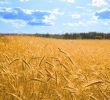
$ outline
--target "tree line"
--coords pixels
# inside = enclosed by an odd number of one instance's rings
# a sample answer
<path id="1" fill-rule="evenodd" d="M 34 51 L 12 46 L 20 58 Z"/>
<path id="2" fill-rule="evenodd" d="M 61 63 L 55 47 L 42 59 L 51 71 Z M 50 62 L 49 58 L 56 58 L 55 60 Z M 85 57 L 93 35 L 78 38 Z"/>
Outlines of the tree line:
<path id="1" fill-rule="evenodd" d="M 37 36 L 45 37 L 50 38 L 54 38 L 67 39 L 110 39 L 110 33 L 94 32 L 89 32 L 87 33 L 84 32 L 80 33 L 71 33 L 57 34 L 52 34 L 46 33 L 48 34 L 42 34 L 36 33 Z"/>
<path id="2" fill-rule="evenodd" d="M 65 39 L 110 39 L 110 33 L 96 32 L 83 32 L 79 33 L 71 33 L 57 34 L 44 33 L 40 34 L 42 33 L 32 33 L 34 34 L 30 33 L 32 34 L 20 33 L 0 33 L 0 36 L 10 35 L 17 36 L 15 35 L 24 36 L 34 36 L 43 37 L 50 38 Z"/>

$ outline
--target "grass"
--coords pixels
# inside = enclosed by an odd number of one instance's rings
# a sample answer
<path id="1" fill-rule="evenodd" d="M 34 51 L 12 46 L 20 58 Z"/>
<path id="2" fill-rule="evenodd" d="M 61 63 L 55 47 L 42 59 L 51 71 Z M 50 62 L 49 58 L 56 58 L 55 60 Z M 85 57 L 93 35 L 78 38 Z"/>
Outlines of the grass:
<path id="1" fill-rule="evenodd" d="M 0 100 L 110 100 L 110 40 L 76 40 L 50 39 L 37 37 L 25 36 L 10 36 L 6 35 L 8 36 L 0 36 Z"/>

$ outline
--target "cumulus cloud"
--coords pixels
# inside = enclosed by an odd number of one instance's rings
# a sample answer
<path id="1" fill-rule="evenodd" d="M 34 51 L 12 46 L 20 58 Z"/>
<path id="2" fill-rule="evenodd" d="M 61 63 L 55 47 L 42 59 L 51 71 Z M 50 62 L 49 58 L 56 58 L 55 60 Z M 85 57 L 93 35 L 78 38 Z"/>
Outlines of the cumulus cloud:
<path id="1" fill-rule="evenodd" d="M 105 0 L 92 0 L 92 6 L 100 7 L 107 4 L 107 1 Z"/>
<path id="2" fill-rule="evenodd" d="M 47 12 L 36 11 L 32 11 L 29 15 L 28 13 L 23 11 L 23 9 L 19 8 L 1 8 L 0 11 L 0 17 L 8 20 L 24 20 L 27 24 L 32 25 L 45 25 L 47 24 L 42 21 L 43 20 L 45 15 L 49 15 L 51 13 Z"/>
<path id="3" fill-rule="evenodd" d="M 73 17 L 71 18 L 78 19 L 80 18 L 80 14 L 75 13 L 71 15 Z"/>
<path id="4" fill-rule="evenodd" d="M 7 22 L 11 23 L 11 22 L 15 23 L 15 22 L 19 23 L 23 22 L 24 24 L 24 22 L 29 25 L 36 26 L 34 25 L 39 26 L 47 26 L 52 25 L 53 21 L 55 21 L 56 17 L 56 16 L 61 14 L 58 10 L 48 11 L 33 10 L 28 9 L 16 8 L 6 8 L 0 7 L 0 17 L 2 20 L 2 21 L 6 22 L 7 19 Z"/>
<path id="5" fill-rule="evenodd" d="M 62 15 L 64 15 L 64 13 L 60 11 L 58 10 L 60 9 L 54 9 L 49 16 L 46 15 L 44 20 L 42 21 L 46 23 L 51 23 L 51 25 L 54 25 L 54 23 L 57 18 L 57 16 Z"/>
<path id="6" fill-rule="evenodd" d="M 98 19 L 110 19 L 110 10 L 103 10 L 101 11 L 97 12 L 96 11 L 95 16 L 97 16 Z"/>
<path id="7" fill-rule="evenodd" d="M 20 2 L 27 2 L 31 0 L 29 0 L 20 0 Z"/>

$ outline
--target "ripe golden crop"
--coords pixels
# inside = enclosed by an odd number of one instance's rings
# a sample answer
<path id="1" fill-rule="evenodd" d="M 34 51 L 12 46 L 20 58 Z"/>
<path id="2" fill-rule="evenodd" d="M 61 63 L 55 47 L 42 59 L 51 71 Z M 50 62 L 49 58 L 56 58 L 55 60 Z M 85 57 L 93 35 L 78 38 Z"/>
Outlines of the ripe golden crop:
<path id="1" fill-rule="evenodd" d="M 31 36 L 0 36 L 0 100 L 110 100 L 110 40 L 73 40 L 53 39 L 43 38 Z"/>

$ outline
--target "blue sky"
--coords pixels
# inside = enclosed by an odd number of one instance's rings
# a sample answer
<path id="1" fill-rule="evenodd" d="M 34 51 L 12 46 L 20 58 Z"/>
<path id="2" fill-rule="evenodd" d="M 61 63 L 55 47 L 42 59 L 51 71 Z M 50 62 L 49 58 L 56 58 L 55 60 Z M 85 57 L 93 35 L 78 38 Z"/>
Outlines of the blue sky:
<path id="1" fill-rule="evenodd" d="M 5 32 L 24 33 L 37 33 L 35 32 L 44 33 L 56 33 L 75 32 L 87 32 L 91 31 L 104 32 L 110 32 L 110 8 L 109 3 L 110 5 L 110 0 L 0 0 L 0 32 Z"/>

